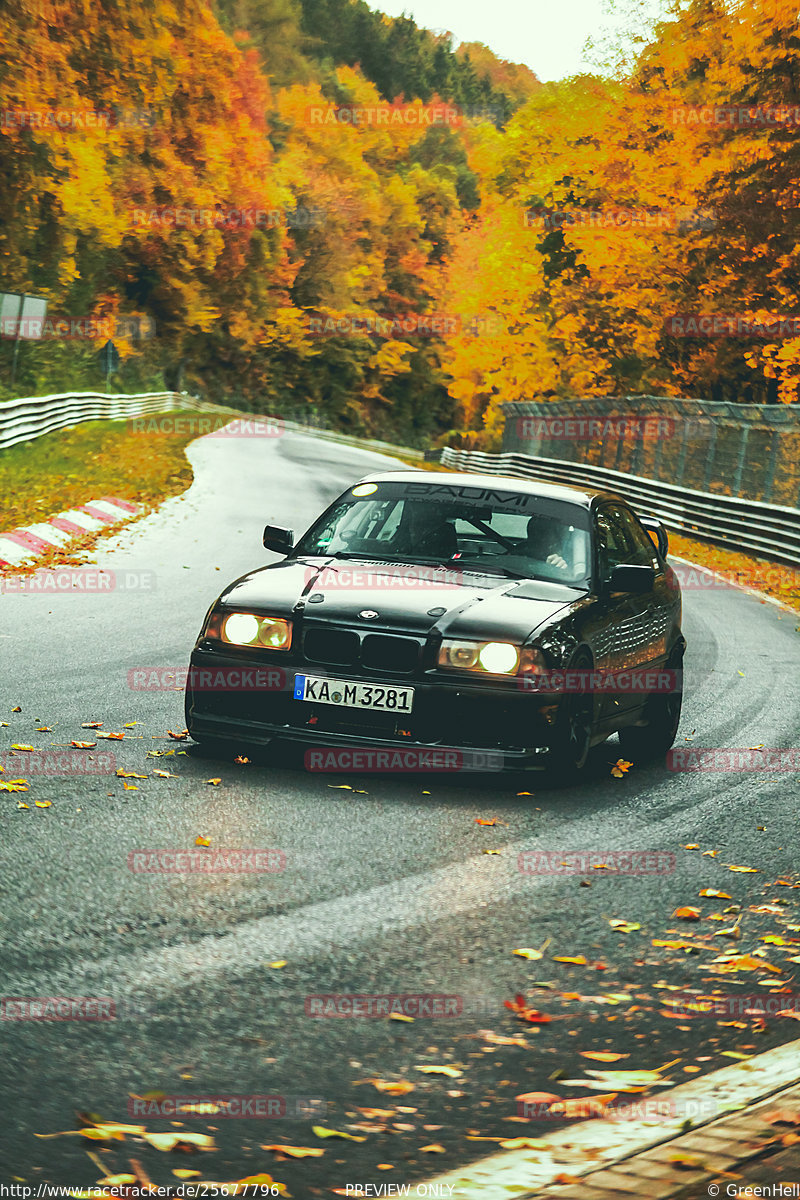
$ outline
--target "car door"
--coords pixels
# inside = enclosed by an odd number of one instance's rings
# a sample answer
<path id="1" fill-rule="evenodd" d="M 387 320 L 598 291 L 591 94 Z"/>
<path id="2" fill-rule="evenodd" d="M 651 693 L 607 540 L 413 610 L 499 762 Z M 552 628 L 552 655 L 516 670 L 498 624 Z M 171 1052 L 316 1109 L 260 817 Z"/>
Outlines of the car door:
<path id="1" fill-rule="evenodd" d="M 654 547 L 629 508 L 620 502 L 607 501 L 599 505 L 595 514 L 595 532 L 597 552 L 598 583 L 601 593 L 600 621 L 595 636 L 596 665 L 604 670 L 626 673 L 622 679 L 632 678 L 626 674 L 633 669 L 661 663 L 665 653 L 668 615 L 655 590 L 643 594 L 609 593 L 607 586 L 614 568 L 619 565 L 651 566 L 657 571 L 656 588 L 659 574 L 664 575 Z M 602 719 L 609 719 L 637 708 L 646 700 L 647 695 L 634 686 L 616 691 L 606 690 L 600 708 Z"/>

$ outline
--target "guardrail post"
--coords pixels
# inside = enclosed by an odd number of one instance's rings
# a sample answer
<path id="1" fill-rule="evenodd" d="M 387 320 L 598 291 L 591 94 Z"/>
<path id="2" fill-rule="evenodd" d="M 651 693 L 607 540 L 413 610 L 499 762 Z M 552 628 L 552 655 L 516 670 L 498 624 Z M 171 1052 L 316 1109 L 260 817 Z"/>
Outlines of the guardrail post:
<path id="1" fill-rule="evenodd" d="M 774 485 L 775 476 L 780 447 L 780 430 L 774 429 L 771 436 L 771 446 L 762 499 L 765 503 L 771 501 Z"/>
<path id="2" fill-rule="evenodd" d="M 702 488 L 706 493 L 709 489 L 713 470 L 717 438 L 717 424 L 712 422 L 709 444 Z"/>
<path id="3" fill-rule="evenodd" d="M 750 426 L 743 426 L 737 465 L 734 477 L 733 488 L 733 495 L 737 496 L 741 496 L 741 487 L 750 430 Z"/>

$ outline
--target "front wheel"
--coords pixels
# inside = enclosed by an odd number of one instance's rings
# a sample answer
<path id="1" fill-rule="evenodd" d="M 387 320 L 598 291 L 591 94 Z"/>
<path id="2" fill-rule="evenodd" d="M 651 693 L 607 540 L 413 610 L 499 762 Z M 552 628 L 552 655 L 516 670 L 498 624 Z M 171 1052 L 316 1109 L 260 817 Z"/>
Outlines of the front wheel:
<path id="1" fill-rule="evenodd" d="M 682 706 L 683 651 L 674 653 L 666 668 L 674 673 L 671 690 L 664 694 L 651 695 L 645 706 L 644 716 L 647 721 L 646 725 L 623 728 L 619 732 L 620 747 L 624 756 L 639 763 L 664 757 L 674 743 L 678 729 Z"/>
<path id="2" fill-rule="evenodd" d="M 565 694 L 560 703 L 555 726 L 555 734 L 551 748 L 553 770 L 568 778 L 578 775 L 585 767 L 591 747 L 594 730 L 594 696 L 591 690 Z M 582 656 L 572 665 L 571 670 L 590 671 L 592 665 L 588 657 Z"/>

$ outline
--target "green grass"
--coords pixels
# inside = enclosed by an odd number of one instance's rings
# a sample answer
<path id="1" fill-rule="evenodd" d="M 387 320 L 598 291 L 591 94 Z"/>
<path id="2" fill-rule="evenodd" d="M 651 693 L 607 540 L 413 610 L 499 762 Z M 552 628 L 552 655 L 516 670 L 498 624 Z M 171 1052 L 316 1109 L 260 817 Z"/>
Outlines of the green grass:
<path id="1" fill-rule="evenodd" d="M 192 471 L 184 452 L 185 446 L 197 436 L 197 432 L 171 432 L 137 433 L 131 429 L 128 420 L 90 422 L 52 433 L 0 452 L 0 531 L 46 519 L 64 510 L 104 496 L 113 496 L 150 507 L 165 498 L 185 491 L 193 480 Z M 163 416 L 171 418 L 197 415 L 172 412 Z"/>

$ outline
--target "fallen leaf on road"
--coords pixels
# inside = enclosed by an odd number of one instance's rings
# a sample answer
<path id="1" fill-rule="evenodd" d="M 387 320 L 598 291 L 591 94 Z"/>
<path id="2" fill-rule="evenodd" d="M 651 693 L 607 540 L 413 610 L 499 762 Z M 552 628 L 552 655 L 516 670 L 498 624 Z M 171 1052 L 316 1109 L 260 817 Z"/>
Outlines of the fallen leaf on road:
<path id="1" fill-rule="evenodd" d="M 597 1061 L 604 1062 L 613 1062 L 630 1056 L 626 1053 L 622 1053 L 606 1051 L 585 1051 L 580 1053 L 581 1056 Z"/>
<path id="2" fill-rule="evenodd" d="M 504 1001 L 505 1006 L 515 1013 L 519 1019 L 535 1024 L 549 1023 L 552 1019 L 549 1015 L 529 1007 L 525 1002 L 525 997 L 521 994 L 517 994 L 513 1001 Z"/>
<path id="3" fill-rule="evenodd" d="M 404 1095 L 415 1090 L 415 1085 L 407 1081 L 385 1081 L 373 1078 L 364 1082 L 370 1082 L 378 1091 L 393 1095 Z"/>
<path id="4" fill-rule="evenodd" d="M 620 932 L 627 933 L 642 929 L 640 923 L 634 923 L 621 919 L 609 919 L 610 926 Z"/>
<path id="5" fill-rule="evenodd" d="M 139 790 L 137 786 L 123 781 L 124 790 Z"/>
<path id="6" fill-rule="evenodd" d="M 121 778 L 128 778 L 145 779 L 149 776 L 127 771 L 121 768 L 116 771 L 116 775 Z"/>
<path id="7" fill-rule="evenodd" d="M 759 873 L 759 869 L 744 866 L 727 864 L 722 864 L 731 871 L 742 873 Z"/>
<path id="8" fill-rule="evenodd" d="M 414 1018 L 404 1014 L 394 1013 L 390 1014 L 388 1019 L 401 1022 L 410 1023 L 414 1023 Z"/>
<path id="9" fill-rule="evenodd" d="M 441 1066 L 417 1065 L 414 1069 L 423 1073 L 430 1074 L 443 1075 L 448 1077 L 457 1078 L 463 1075 L 463 1071 L 450 1066 Z"/>
<path id="10" fill-rule="evenodd" d="M 285 967 L 287 964 L 287 960 L 275 960 L 268 964 L 270 968 L 275 969 L 279 969 Z"/>
<path id="11" fill-rule="evenodd" d="M 41 808 L 48 808 L 52 806 L 52 802 L 48 801 L 35 801 L 35 806 Z"/>
<path id="12" fill-rule="evenodd" d="M 479 1030 L 476 1036 L 481 1037 L 485 1042 L 495 1045 L 515 1045 L 528 1048 L 530 1044 L 523 1037 L 511 1037 L 500 1035 L 488 1030 Z"/>
<path id="13" fill-rule="evenodd" d="M 153 1133 L 145 1132 L 140 1136 L 156 1149 L 165 1152 L 176 1150 L 183 1152 L 192 1153 L 197 1149 L 210 1150 L 216 1149 L 213 1137 L 209 1135 L 181 1131 L 172 1133 Z"/>
<path id="14" fill-rule="evenodd" d="M 96 742 L 78 741 L 71 741 L 70 746 L 76 748 L 87 749 L 96 747 L 97 743 Z"/>
<path id="15" fill-rule="evenodd" d="M 212 778 L 207 780 L 206 779 L 206 783 L 214 786 L 218 786 L 222 782 L 221 778 Z"/>
<path id="16" fill-rule="evenodd" d="M 317 1136 L 321 1138 L 338 1138 L 360 1142 L 366 1141 L 366 1137 L 352 1135 L 346 1132 L 335 1130 L 320 1126 L 312 1126 L 312 1132 Z"/>
<path id="17" fill-rule="evenodd" d="M 420 1152 L 427 1153 L 446 1153 L 445 1148 L 441 1144 L 435 1143 L 420 1148 Z"/>
<path id="18" fill-rule="evenodd" d="M 671 949 L 683 949 L 689 952 L 699 952 L 700 947 L 690 942 L 679 940 L 652 939 L 651 945 L 656 946 L 665 947 Z"/>
<path id="19" fill-rule="evenodd" d="M 13 750 L 27 752 L 38 752 L 32 745 L 24 744 L 12 744 L 11 749 Z"/>
<path id="20" fill-rule="evenodd" d="M 162 778 L 180 778 L 180 776 L 174 774 L 167 771 L 161 770 L 153 770 L 152 774 L 157 777 Z"/>
<path id="21" fill-rule="evenodd" d="M 508 823 L 501 822 L 496 818 L 488 819 L 476 818 L 475 823 L 482 826 L 494 826 L 505 825 Z"/>
<path id="22" fill-rule="evenodd" d="M 488 855 L 500 855 L 501 851 L 494 849 L 484 849 L 481 853 Z"/>
<path id="23" fill-rule="evenodd" d="M 620 758 L 612 767 L 611 771 L 611 775 L 617 778 L 623 778 L 625 774 L 629 771 L 633 763 Z"/>
<path id="24" fill-rule="evenodd" d="M 588 961 L 582 954 L 578 956 L 557 956 L 552 959 L 554 961 L 578 965 L 587 965 Z"/>
<path id="25" fill-rule="evenodd" d="M 82 723 L 81 727 L 89 729 L 98 729 L 102 728 L 103 722 L 101 721 L 91 721 Z"/>
<path id="26" fill-rule="evenodd" d="M 722 955 L 712 960 L 710 964 L 706 964 L 706 968 L 716 973 L 730 973 L 740 971 L 770 971 L 774 973 L 781 973 L 781 969 L 759 958 L 746 954 L 739 955 Z"/>
<path id="27" fill-rule="evenodd" d="M 16 779 L 18 780 L 0 781 L 0 791 L 7 792 L 23 792 L 28 790 L 28 785 L 26 779 Z"/>
<path id="28" fill-rule="evenodd" d="M 561 1101 L 561 1097 L 552 1093 L 542 1092 L 528 1092 L 516 1096 L 515 1099 L 518 1103 L 533 1104 L 548 1104 Z"/>
<path id="29" fill-rule="evenodd" d="M 780 1017 L 785 1017 L 793 1019 L 800 1020 L 800 1011 L 789 1009 L 780 1010 L 775 1014 Z"/>
<path id="30" fill-rule="evenodd" d="M 701 916 L 701 912 L 699 908 L 688 906 L 684 906 L 676 909 L 673 916 L 685 921 L 699 921 Z"/>
<path id="31" fill-rule="evenodd" d="M 180 741 L 188 738 L 188 728 L 178 732 L 167 730 L 167 736 L 172 739 Z"/>
<path id="32" fill-rule="evenodd" d="M 704 888 L 699 893 L 699 897 L 706 897 L 730 899 L 732 898 L 729 894 L 719 890 L 711 888 Z"/>
<path id="33" fill-rule="evenodd" d="M 95 734 L 97 738 L 111 740 L 122 740 L 125 736 L 124 732 L 105 732 L 99 731 Z"/>
<path id="34" fill-rule="evenodd" d="M 172 1170 L 172 1174 L 179 1179 L 188 1179 L 200 1176 L 201 1172 L 197 1170 L 176 1168 Z"/>
<path id="35" fill-rule="evenodd" d="M 51 727 L 43 726 L 41 727 L 37 727 L 36 731 L 39 732 L 51 732 L 53 731 Z"/>
<path id="36" fill-rule="evenodd" d="M 689 850 L 695 850 L 699 849 L 699 844 L 691 843 L 692 844 L 687 844 L 682 848 Z"/>
<path id="37" fill-rule="evenodd" d="M 317 1148 L 298 1146 L 292 1146 L 277 1144 L 261 1145 L 261 1149 L 292 1158 L 319 1157 L 323 1156 L 325 1152 L 324 1148 Z"/>
<path id="38" fill-rule="evenodd" d="M 207 847 L 211 845 L 211 840 L 201 835 L 198 835 L 195 841 L 195 846 Z"/>
<path id="39" fill-rule="evenodd" d="M 544 951 L 550 943 L 551 939 L 548 938 L 540 948 L 521 948 L 513 950 L 513 954 L 530 960 L 538 960 L 542 958 Z"/>

